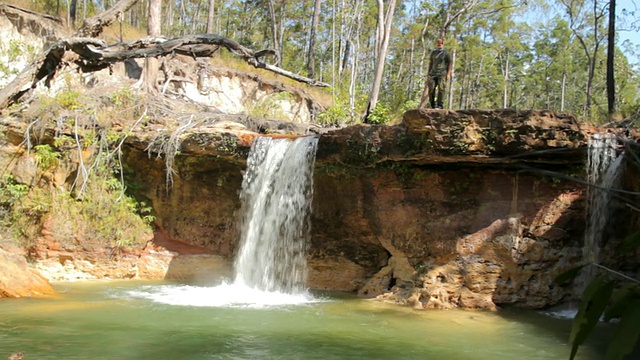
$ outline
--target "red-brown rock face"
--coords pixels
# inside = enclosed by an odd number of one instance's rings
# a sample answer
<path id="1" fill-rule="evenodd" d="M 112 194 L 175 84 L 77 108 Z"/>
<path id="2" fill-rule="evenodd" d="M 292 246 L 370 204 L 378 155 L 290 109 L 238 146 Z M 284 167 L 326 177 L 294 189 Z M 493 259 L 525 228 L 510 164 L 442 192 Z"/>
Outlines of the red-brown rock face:
<path id="1" fill-rule="evenodd" d="M 21 256 L 9 253 L 0 248 L 0 297 L 19 297 L 42 296 L 51 295 L 55 293 L 49 284 L 47 280 L 40 275 L 28 269 L 26 260 Z"/>
<path id="2" fill-rule="evenodd" d="M 310 255 L 326 265 L 319 271 L 311 271 L 310 286 L 331 289 L 337 284 L 352 283 L 342 290 L 356 290 L 363 296 L 383 296 L 418 307 L 492 307 L 496 304 L 516 304 L 533 307 L 541 307 L 555 303 L 563 297 L 564 291 L 552 283 L 553 278 L 579 260 L 584 217 L 580 187 L 569 183 L 556 183 L 536 175 L 482 167 L 457 165 L 457 169 L 424 166 L 404 169 L 370 169 L 351 175 L 324 174 L 321 167 L 316 172 L 316 190 L 313 209 L 313 234 Z M 358 280 L 344 278 L 354 273 L 354 264 L 365 276 Z M 344 267 L 345 259 L 350 266 Z"/>
<path id="3" fill-rule="evenodd" d="M 558 172 L 581 176 L 586 144 L 585 132 L 578 127 L 574 118 L 549 112 L 485 111 L 413 111 L 405 114 L 405 122 L 398 126 L 355 126 L 321 135 L 315 168 L 311 242 L 308 255 L 309 272 L 308 285 L 315 289 L 356 291 L 363 296 L 380 298 L 420 308 L 493 308 L 497 305 L 508 304 L 539 308 L 557 303 L 569 294 L 568 290 L 553 284 L 553 278 L 579 261 L 584 227 L 583 185 L 545 175 Z M 174 167 L 176 174 L 174 186 L 167 192 L 162 161 L 149 160 L 147 154 L 132 149 L 127 159 L 137 171 L 134 181 L 142 185 L 140 194 L 150 200 L 169 237 L 208 249 L 231 260 L 237 245 L 236 212 L 239 207 L 238 195 L 244 162 L 207 156 L 201 148 L 190 156 L 190 147 L 183 147 Z M 214 142 L 203 146 L 215 148 Z"/>
<path id="4" fill-rule="evenodd" d="M 571 289 L 553 284 L 554 277 L 579 263 L 585 225 L 584 184 L 569 180 L 573 177 L 583 178 L 587 130 L 579 127 L 573 117 L 544 111 L 415 111 L 406 112 L 403 124 L 395 126 L 358 125 L 320 135 L 315 167 L 311 239 L 308 249 L 308 286 L 313 289 L 342 290 L 420 308 L 493 308 L 505 304 L 535 308 L 553 305 L 571 296 Z M 137 189 L 137 197 L 153 206 L 157 229 L 155 240 L 148 248 L 123 260 L 127 276 L 149 278 L 170 277 L 182 279 L 205 278 L 209 275 L 228 276 L 237 247 L 237 214 L 246 154 L 257 133 L 246 128 L 217 127 L 209 125 L 193 128 L 181 136 L 173 165 L 173 182 L 168 188 L 164 158 L 149 155 L 154 128 L 128 137 L 124 160 L 133 171 L 126 181 Z M 625 226 L 638 220 L 634 216 L 624 216 Z"/>

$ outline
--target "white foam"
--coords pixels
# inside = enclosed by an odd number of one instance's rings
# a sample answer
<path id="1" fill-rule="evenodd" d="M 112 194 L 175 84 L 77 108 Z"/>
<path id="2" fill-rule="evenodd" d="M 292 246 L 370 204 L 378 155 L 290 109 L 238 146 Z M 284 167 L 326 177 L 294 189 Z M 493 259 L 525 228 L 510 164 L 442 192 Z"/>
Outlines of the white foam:
<path id="1" fill-rule="evenodd" d="M 137 290 L 128 291 L 127 294 L 132 297 L 148 299 L 154 302 L 179 306 L 214 307 L 236 307 L 259 308 L 289 305 L 301 305 L 325 301 L 326 300 L 315 298 L 307 292 L 295 294 L 288 294 L 280 292 L 269 292 L 241 285 L 224 283 L 214 287 L 206 287 L 186 285 L 147 286 Z"/>
<path id="2" fill-rule="evenodd" d="M 579 310 L 575 309 L 567 308 L 569 309 L 562 309 L 550 311 L 546 311 L 542 312 L 544 314 L 555 318 L 564 319 L 573 319 Z"/>

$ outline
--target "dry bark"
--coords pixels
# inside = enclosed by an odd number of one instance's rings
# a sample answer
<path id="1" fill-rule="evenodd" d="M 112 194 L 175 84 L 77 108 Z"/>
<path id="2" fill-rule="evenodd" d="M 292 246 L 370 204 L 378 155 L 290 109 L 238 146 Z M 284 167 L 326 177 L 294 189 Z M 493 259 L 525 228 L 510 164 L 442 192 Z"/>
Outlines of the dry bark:
<path id="1" fill-rule="evenodd" d="M 76 65 L 84 72 L 92 72 L 106 68 L 115 63 L 134 58 L 143 58 L 163 56 L 175 53 L 197 57 L 209 57 L 221 46 L 244 59 L 248 63 L 257 68 L 265 69 L 300 82 L 315 86 L 325 87 L 330 85 L 323 82 L 301 76 L 264 62 L 263 57 L 268 55 L 275 56 L 275 51 L 266 49 L 258 51 L 245 47 L 233 40 L 222 36 L 211 34 L 200 34 L 198 35 L 188 35 L 171 39 L 157 38 L 144 38 L 137 40 L 108 46 L 104 41 L 96 38 L 74 37 L 61 40 L 51 45 L 31 64 L 18 75 L 13 81 L 0 91 L 0 109 L 4 109 L 15 102 L 44 79 L 47 86 L 51 80 L 62 67 L 72 63 Z"/>

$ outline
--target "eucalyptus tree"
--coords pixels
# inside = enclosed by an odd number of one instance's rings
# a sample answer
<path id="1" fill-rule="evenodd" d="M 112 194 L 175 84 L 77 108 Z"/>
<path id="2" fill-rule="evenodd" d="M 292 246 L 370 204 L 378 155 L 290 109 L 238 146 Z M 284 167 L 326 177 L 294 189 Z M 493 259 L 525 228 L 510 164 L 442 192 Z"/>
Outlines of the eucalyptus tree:
<path id="1" fill-rule="evenodd" d="M 158 83 L 157 85 L 158 78 L 159 66 L 160 62 L 155 57 L 149 57 L 145 59 L 143 70 L 144 74 L 141 78 L 143 88 L 148 92 L 154 93 L 158 91 Z M 161 36 L 161 26 L 162 0 L 149 0 L 148 19 L 147 32 L 150 37 L 156 37 Z"/>
<path id="2" fill-rule="evenodd" d="M 615 82 L 616 104 L 617 109 L 619 110 L 623 117 L 629 117 L 640 111 L 640 70 L 640 65 L 636 63 L 636 68 L 628 61 L 626 55 L 619 50 L 615 50 L 618 52 L 615 56 L 615 68 L 617 79 Z"/>
<path id="3" fill-rule="evenodd" d="M 463 84 L 480 83 L 478 78 L 481 74 L 476 73 L 476 81 L 472 75 L 477 68 L 472 68 L 472 63 L 476 66 L 482 63 L 482 69 L 486 65 L 493 65 L 494 60 L 481 55 L 481 62 L 471 58 L 458 60 L 458 50 L 466 46 L 462 40 L 470 31 L 477 36 L 483 37 L 487 34 L 481 34 L 485 30 L 479 29 L 488 26 L 487 19 L 492 19 L 493 23 L 502 21 L 495 18 L 504 13 L 502 22 L 511 19 L 513 10 L 523 6 L 527 2 L 520 0 L 508 0 L 504 1 L 490 0 L 469 0 L 465 1 L 441 0 L 434 3 L 430 2 L 423 5 L 424 16 L 417 19 L 417 23 L 425 24 L 423 30 L 423 54 L 427 54 L 436 38 L 445 38 L 445 47 L 449 49 L 454 64 L 449 85 L 449 107 L 453 106 L 457 84 L 463 94 L 458 97 L 458 103 L 460 107 L 472 106 L 476 102 L 478 91 L 465 89 Z M 465 69 L 466 73 L 461 73 L 462 81 L 457 80 L 457 72 L 461 69 Z M 486 43 L 496 43 L 490 39 L 487 39 Z M 426 66 L 426 61 L 423 57 L 423 66 Z M 451 32 L 455 34 L 452 36 L 446 36 Z M 461 66 L 456 65 L 459 60 Z M 467 54 L 470 48 L 466 48 Z"/>
<path id="4" fill-rule="evenodd" d="M 608 15 L 608 23 L 607 40 L 608 44 L 607 49 L 607 63 L 606 67 L 607 71 L 607 89 L 608 111 L 609 115 L 613 114 L 615 110 L 615 78 L 614 74 L 615 34 L 615 22 L 616 16 L 615 12 L 616 4 L 616 0 L 609 0 Z"/>
<path id="5" fill-rule="evenodd" d="M 575 66 L 576 62 L 570 46 L 574 37 L 565 20 L 556 17 L 544 23 L 535 24 L 535 28 L 531 51 L 532 58 L 527 73 L 528 93 L 530 107 L 553 109 L 565 111 L 569 74 L 575 79 Z"/>
<path id="6" fill-rule="evenodd" d="M 425 48 L 422 44 L 423 26 L 417 19 L 420 15 L 421 8 L 417 2 L 408 2 L 399 7 L 395 30 L 390 41 L 390 54 L 383 81 L 385 91 L 380 94 L 380 101 L 388 106 L 390 110 L 396 112 L 406 110 L 406 106 L 415 106 L 416 99 L 424 82 L 422 74 L 422 55 Z"/>
<path id="7" fill-rule="evenodd" d="M 391 27 L 396 5 L 396 0 L 388 0 L 387 6 L 385 10 L 384 0 L 377 0 L 378 8 L 378 24 L 376 29 L 375 50 L 375 62 L 374 77 L 367 107 L 364 118 L 367 123 L 371 113 L 375 108 L 378 100 L 388 49 L 389 42 L 391 35 Z"/>
<path id="8" fill-rule="evenodd" d="M 309 44 L 307 64 L 308 77 L 313 78 L 315 75 L 315 44 L 319 26 L 321 6 L 322 4 L 321 0 L 314 0 L 314 9 L 313 13 L 311 31 L 309 37 Z"/>
<path id="9" fill-rule="evenodd" d="M 593 83 L 598 62 L 598 57 L 600 50 L 600 46 L 606 37 L 606 32 L 603 28 L 604 19 L 607 14 L 608 1 L 600 0 L 561 0 L 559 1 L 568 19 L 569 26 L 579 42 L 588 61 L 587 66 L 587 77 L 585 87 L 585 95 L 586 99 L 583 111 L 583 114 L 586 118 L 591 112 Z"/>
<path id="10" fill-rule="evenodd" d="M 532 30 L 530 26 L 526 24 L 517 24 L 511 19 L 510 8 L 495 15 L 490 25 L 491 29 L 491 38 L 501 46 L 497 50 L 496 56 L 497 60 L 497 64 L 502 75 L 500 83 L 502 90 L 502 108 L 514 107 L 510 100 L 510 82 L 514 66 L 523 65 L 518 63 L 523 53 L 528 51 L 527 39 Z"/>
<path id="11" fill-rule="evenodd" d="M 215 28 L 214 24 L 215 16 L 215 0 L 209 0 L 208 7 L 207 25 L 206 30 L 207 33 L 214 33 L 214 28 Z"/>

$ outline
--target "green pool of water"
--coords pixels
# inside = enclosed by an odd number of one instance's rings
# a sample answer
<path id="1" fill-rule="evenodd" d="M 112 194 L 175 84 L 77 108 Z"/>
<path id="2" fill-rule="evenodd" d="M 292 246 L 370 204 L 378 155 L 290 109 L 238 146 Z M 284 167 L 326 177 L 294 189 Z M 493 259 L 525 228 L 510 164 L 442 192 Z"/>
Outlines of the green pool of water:
<path id="1" fill-rule="evenodd" d="M 553 318 L 536 312 L 505 310 L 494 312 L 452 310 L 444 311 L 420 311 L 361 299 L 345 294 L 315 294 L 321 301 L 295 305 L 253 307 L 172 305 L 153 298 L 161 290 L 184 289 L 178 284 L 127 282 L 109 282 L 53 284 L 61 295 L 53 299 L 0 299 L 0 360 L 13 353 L 24 352 L 24 359 L 331 359 L 436 359 L 440 360 L 507 359 L 568 359 L 569 349 L 567 342 L 571 320 Z M 588 344 L 580 349 L 577 359 L 602 359 L 602 345 Z M 184 293 L 189 298 L 194 294 Z"/>

